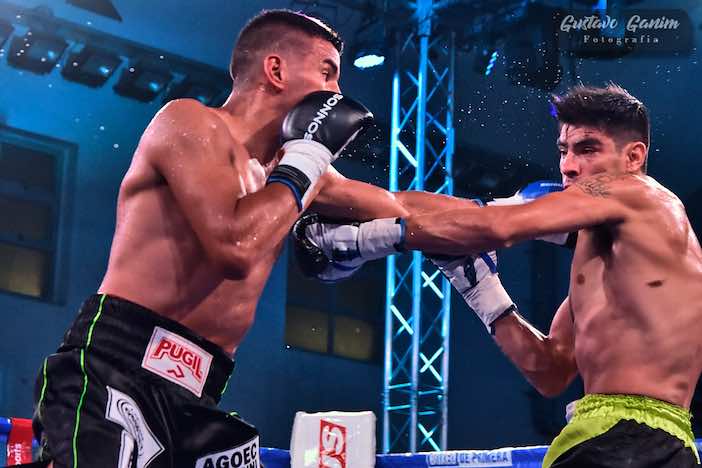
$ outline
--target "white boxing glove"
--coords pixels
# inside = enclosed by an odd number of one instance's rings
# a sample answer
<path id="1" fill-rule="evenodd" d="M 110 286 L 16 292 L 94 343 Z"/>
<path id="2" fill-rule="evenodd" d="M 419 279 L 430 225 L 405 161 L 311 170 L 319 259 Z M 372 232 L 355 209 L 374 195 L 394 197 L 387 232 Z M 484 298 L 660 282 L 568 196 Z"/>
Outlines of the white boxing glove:
<path id="1" fill-rule="evenodd" d="M 529 184 L 510 197 L 504 198 L 498 198 L 491 200 L 486 203 L 489 206 L 502 206 L 526 204 L 550 193 L 559 192 L 563 190 L 562 183 L 551 181 L 536 181 Z M 536 239 L 563 246 L 574 247 L 577 233 L 558 233 L 546 235 Z"/>
<path id="2" fill-rule="evenodd" d="M 500 282 L 497 270 L 497 253 L 493 251 L 475 256 L 470 256 L 443 258 L 429 257 L 485 325 L 489 332 L 493 332 L 492 325 L 497 319 L 516 310 L 514 303 Z"/>
<path id="3" fill-rule="evenodd" d="M 404 229 L 398 218 L 390 218 L 378 219 L 367 222 L 348 222 L 326 218 L 313 213 L 302 216 L 294 225 L 292 232 L 294 240 L 295 251 L 298 264 L 305 275 L 327 282 L 338 282 L 351 276 L 367 261 L 377 259 L 400 252 L 404 233 Z"/>

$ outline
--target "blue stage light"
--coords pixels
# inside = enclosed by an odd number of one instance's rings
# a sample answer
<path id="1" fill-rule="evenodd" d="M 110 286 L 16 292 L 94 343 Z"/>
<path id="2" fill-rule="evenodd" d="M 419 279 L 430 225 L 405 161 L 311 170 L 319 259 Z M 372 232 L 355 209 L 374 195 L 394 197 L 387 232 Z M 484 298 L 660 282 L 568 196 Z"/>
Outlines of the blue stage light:
<path id="1" fill-rule="evenodd" d="M 8 56 L 8 63 L 15 67 L 25 69 L 40 74 L 46 74 L 52 71 L 63 53 L 67 47 L 67 43 L 63 38 L 42 33 L 34 33 L 30 31 L 22 37 L 16 37 L 12 39 Z"/>
<path id="2" fill-rule="evenodd" d="M 216 102 L 218 97 L 223 94 L 222 88 L 200 83 L 188 79 L 181 83 L 171 87 L 171 88 L 163 102 L 181 98 L 188 98 L 195 99 L 206 105 L 214 105 Z"/>
<path id="3" fill-rule="evenodd" d="M 93 87 L 98 87 L 103 85 L 113 74 L 123 61 L 115 54 L 99 50 L 89 47 L 84 47 L 80 52 L 72 54 L 69 56 L 62 70 L 62 76 L 68 80 L 81 83 Z"/>
<path id="4" fill-rule="evenodd" d="M 114 88 L 115 92 L 120 95 L 136 99 L 143 102 L 148 102 L 152 100 L 156 97 L 166 88 L 173 78 L 172 74 L 168 71 L 159 67 L 153 67 L 143 63 L 136 63 L 123 71 L 117 84 Z"/>
<path id="5" fill-rule="evenodd" d="M 365 54 L 357 56 L 353 62 L 356 67 L 361 69 L 365 69 L 382 65 L 384 63 L 385 59 L 384 55 L 379 55 L 376 53 L 365 53 Z"/>

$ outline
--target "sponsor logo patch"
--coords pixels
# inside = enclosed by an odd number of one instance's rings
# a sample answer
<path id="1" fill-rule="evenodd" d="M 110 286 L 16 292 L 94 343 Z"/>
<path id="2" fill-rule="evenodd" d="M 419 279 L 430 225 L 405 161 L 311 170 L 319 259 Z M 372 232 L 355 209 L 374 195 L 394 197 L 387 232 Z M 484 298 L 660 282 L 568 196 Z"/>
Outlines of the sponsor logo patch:
<path id="1" fill-rule="evenodd" d="M 146 422 L 140 409 L 134 400 L 126 394 L 107 385 L 108 399 L 105 416 L 109 420 L 123 427 L 121 448 L 120 453 L 119 467 L 135 466 L 131 463 L 134 455 L 134 447 L 136 444 L 136 468 L 146 468 L 158 455 L 164 451 L 164 447 L 156 437 Z"/>
<path id="2" fill-rule="evenodd" d="M 346 468 L 347 439 L 345 426 L 322 419 L 321 418 L 320 423 L 319 458 L 319 468 Z"/>
<path id="3" fill-rule="evenodd" d="M 195 468 L 258 468 L 261 466 L 259 462 L 259 437 L 257 436 L 244 444 L 228 450 L 212 454 L 199 458 L 196 462 Z"/>
<path id="4" fill-rule="evenodd" d="M 178 335 L 160 327 L 155 327 L 142 361 L 142 367 L 162 377 L 187 389 L 200 398 L 207 378 L 213 356 L 188 340 Z"/>

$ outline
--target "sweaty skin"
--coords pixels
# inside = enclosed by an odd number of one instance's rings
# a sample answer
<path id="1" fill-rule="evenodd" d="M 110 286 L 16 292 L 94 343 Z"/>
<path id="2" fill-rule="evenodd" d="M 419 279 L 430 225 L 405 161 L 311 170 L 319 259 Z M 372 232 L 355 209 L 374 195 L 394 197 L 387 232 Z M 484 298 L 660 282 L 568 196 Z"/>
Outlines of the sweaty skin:
<path id="1" fill-rule="evenodd" d="M 281 184 L 265 185 L 265 181 L 280 159 L 280 128 L 285 115 L 305 95 L 318 90 L 340 92 L 338 83 L 340 56 L 332 44 L 320 38 L 295 33 L 301 50 L 266 55 L 261 60 L 260 71 L 235 86 L 227 102 L 220 108 L 209 108 L 193 100 L 180 100 L 169 103 L 157 114 L 144 133 L 120 188 L 117 211 L 117 222 L 108 267 L 99 291 L 133 301 L 182 324 L 233 354 L 253 322 L 258 299 L 291 226 L 299 215 L 294 196 L 289 188 Z M 310 189 L 315 195 L 325 183 L 321 182 Z"/>
<path id="2" fill-rule="evenodd" d="M 630 176 L 617 183 L 603 176 L 580 186 L 594 197 L 618 197 L 630 210 L 626 220 L 615 226 L 601 226 L 580 231 L 571 269 L 570 304 L 574 318 L 574 357 L 588 393 L 622 393 L 646 395 L 688 408 L 702 367 L 702 252 L 686 216 L 684 206 L 676 196 L 648 176 Z"/>
<path id="3" fill-rule="evenodd" d="M 604 393 L 645 395 L 689 408 L 702 366 L 702 250 L 687 218 L 683 204 L 674 194 L 639 170 L 647 150 L 641 142 L 629 143 L 620 150 L 612 139 L 598 129 L 563 125 L 558 144 L 561 150 L 561 170 L 566 189 L 522 206 L 489 207 L 478 210 L 456 210 L 407 218 L 406 247 L 414 249 L 459 254 L 508 246 L 516 242 L 558 232 L 579 232 L 571 270 L 569 295 L 555 314 L 548 337 L 542 334 L 515 313 L 495 322 L 495 338 L 499 346 L 534 386 L 544 395 L 553 396 L 563 391 L 579 371 L 584 381 L 586 393 Z"/>
<path id="4" fill-rule="evenodd" d="M 282 245 L 283 234 L 260 251 L 257 259 L 247 271 L 226 273 L 226 263 L 219 264 L 214 257 L 227 255 L 219 250 L 208 254 L 205 237 L 219 237 L 227 249 L 245 248 L 266 233 L 254 230 L 244 233 L 232 228 L 232 223 L 252 223 L 250 217 L 281 218 L 279 225 L 295 219 L 294 199 L 286 195 L 284 186 L 275 183 L 266 189 L 276 191 L 281 200 L 274 213 L 260 210 L 244 214 L 244 220 L 236 212 L 236 202 L 261 192 L 267 176 L 275 166 L 277 158 L 263 165 L 256 159 L 251 158 L 246 148 L 235 140 L 228 126 L 216 111 L 192 102 L 179 102 L 166 107 L 145 132 L 120 188 L 117 210 L 117 223 L 107 271 L 99 291 L 133 301 L 180 323 L 232 353 L 252 323 L 258 298 Z M 186 154 L 188 142 L 162 141 L 179 131 L 178 125 L 180 120 L 206 123 L 205 134 L 192 137 L 201 145 L 197 154 Z M 187 171 L 195 165 L 200 171 Z"/>
<path id="5" fill-rule="evenodd" d="M 261 165 L 235 137 L 235 131 L 219 110 L 205 107 L 193 101 L 179 101 L 163 109 L 145 132 L 121 185 L 118 199 L 116 228 L 107 271 L 98 291 L 131 300 L 182 324 L 231 353 L 235 351 L 253 322 L 257 302 L 291 225 L 298 215 L 294 199 L 287 188 L 279 184 L 265 185 L 266 178 L 278 163 L 278 156 Z M 412 192 L 392 194 L 380 188 L 345 178 L 331 167 L 317 188 L 322 190 L 311 208 L 332 216 L 365 219 L 398 216 L 429 211 L 435 207 L 461 207 L 473 205 L 470 201 L 439 195 Z M 216 260 L 227 255 L 227 251 L 249 251 L 250 268 L 245 272 L 227 272 L 228 264 Z M 243 216 L 236 211 L 236 200 L 250 201 L 250 209 Z M 264 187 L 269 196 L 265 207 L 260 196 Z M 180 123 L 192 126 L 182 136 Z M 208 254 L 207 244 L 220 244 Z M 196 154 L 189 153 L 192 144 L 197 146 Z M 200 122 L 196 129 L 188 122 Z"/>
<path id="6" fill-rule="evenodd" d="M 265 57 L 266 81 L 254 90 L 232 95 L 223 108 L 209 108 L 196 101 L 184 99 L 169 103 L 157 114 L 144 133 L 119 190 L 116 227 L 107 270 L 99 291 L 135 302 L 182 324 L 231 353 L 235 351 L 253 322 L 258 299 L 292 224 L 299 215 L 294 197 L 289 189 L 281 184 L 264 185 L 266 178 L 278 163 L 279 131 L 284 116 L 304 95 L 317 90 L 340 91 L 338 83 L 340 58 L 335 48 L 323 39 L 304 37 L 300 41 L 309 41 L 310 51 L 301 59 L 287 61 L 275 56 Z M 313 190 L 321 192 L 311 208 L 333 216 L 366 219 L 402 216 L 434 210 L 469 206 L 470 202 L 455 198 L 423 193 L 392 194 L 375 186 L 345 178 L 331 167 Z M 266 87 L 276 88 L 274 93 L 261 92 Z"/>

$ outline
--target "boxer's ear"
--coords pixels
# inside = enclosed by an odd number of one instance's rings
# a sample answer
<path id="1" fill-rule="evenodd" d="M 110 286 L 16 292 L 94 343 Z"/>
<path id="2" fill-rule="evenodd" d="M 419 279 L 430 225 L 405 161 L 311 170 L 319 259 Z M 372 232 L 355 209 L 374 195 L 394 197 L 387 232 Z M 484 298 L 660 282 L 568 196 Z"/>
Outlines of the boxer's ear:
<path id="1" fill-rule="evenodd" d="M 647 146 L 641 141 L 628 144 L 625 152 L 626 162 L 626 168 L 627 172 L 644 172 L 645 164 L 647 156 Z"/>
<path id="2" fill-rule="evenodd" d="M 284 63 L 280 55 L 272 54 L 264 56 L 263 62 L 264 74 L 269 85 L 273 87 L 277 90 L 282 91 L 285 87 L 285 75 L 286 75 Z"/>

